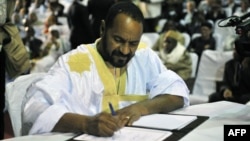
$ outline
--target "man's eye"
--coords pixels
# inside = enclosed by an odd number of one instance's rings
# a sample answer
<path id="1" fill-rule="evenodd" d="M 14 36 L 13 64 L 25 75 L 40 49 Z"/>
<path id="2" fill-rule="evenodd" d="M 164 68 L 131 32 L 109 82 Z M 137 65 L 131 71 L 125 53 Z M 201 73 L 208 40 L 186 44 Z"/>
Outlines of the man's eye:
<path id="1" fill-rule="evenodd" d="M 115 37 L 114 40 L 117 42 L 121 42 L 123 41 L 119 38 Z"/>
<path id="2" fill-rule="evenodd" d="M 137 47 L 139 43 L 140 42 L 133 42 L 129 44 L 131 45 L 129 46 L 133 47 Z"/>

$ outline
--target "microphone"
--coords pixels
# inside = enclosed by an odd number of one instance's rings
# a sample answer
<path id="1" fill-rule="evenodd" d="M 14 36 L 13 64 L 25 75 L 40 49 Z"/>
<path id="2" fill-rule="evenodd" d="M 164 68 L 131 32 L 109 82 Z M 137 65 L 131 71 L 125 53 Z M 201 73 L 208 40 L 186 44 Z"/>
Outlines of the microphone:
<path id="1" fill-rule="evenodd" d="M 249 17 L 250 16 L 250 12 L 249 12 L 245 14 L 240 17 L 239 17 L 241 21 Z"/>
<path id="2" fill-rule="evenodd" d="M 226 27 L 231 26 L 235 26 L 242 22 L 242 21 L 250 16 L 250 12 L 247 13 L 239 17 L 237 16 L 232 16 L 229 20 L 229 22 L 225 25 Z"/>
<path id="3" fill-rule="evenodd" d="M 235 26 L 239 24 L 245 19 L 249 17 L 250 17 L 250 12 L 247 13 L 241 16 L 236 16 L 234 15 L 224 19 L 220 20 L 218 24 L 220 27 L 224 27 Z"/>

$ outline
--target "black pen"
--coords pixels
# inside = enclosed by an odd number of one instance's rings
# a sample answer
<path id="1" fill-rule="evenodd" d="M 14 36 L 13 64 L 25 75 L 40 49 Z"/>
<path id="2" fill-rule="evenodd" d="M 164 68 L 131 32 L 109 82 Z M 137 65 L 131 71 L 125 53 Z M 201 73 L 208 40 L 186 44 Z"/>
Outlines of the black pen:
<path id="1" fill-rule="evenodd" d="M 109 107 L 112 115 L 115 116 L 116 115 L 116 111 L 115 113 L 114 109 L 112 105 L 113 104 L 109 102 Z"/>

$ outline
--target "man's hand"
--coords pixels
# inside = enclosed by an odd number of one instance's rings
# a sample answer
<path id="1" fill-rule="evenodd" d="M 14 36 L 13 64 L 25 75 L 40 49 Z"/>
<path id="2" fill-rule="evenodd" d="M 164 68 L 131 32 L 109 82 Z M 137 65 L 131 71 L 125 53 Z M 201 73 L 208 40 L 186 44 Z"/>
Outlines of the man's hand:
<path id="1" fill-rule="evenodd" d="M 90 116 L 73 113 L 65 113 L 56 124 L 52 130 L 54 132 L 84 132 L 92 135 L 99 136 L 105 136 L 103 137 L 111 136 L 117 131 L 126 125 L 131 125 L 134 121 L 138 120 L 142 116 L 157 113 L 167 113 L 176 109 L 183 107 L 183 98 L 178 96 L 164 94 L 155 97 L 152 99 L 139 102 L 133 104 L 117 111 L 115 117 L 108 113 L 103 112 L 94 116 Z"/>
<path id="2" fill-rule="evenodd" d="M 117 117 L 112 115 L 104 112 L 92 117 L 89 117 L 88 124 L 87 122 L 86 132 L 89 134 L 97 136 L 101 136 L 106 137 L 111 136 L 113 135 L 115 131 L 119 130 L 122 126 L 119 123 L 119 121 Z"/>
<path id="3" fill-rule="evenodd" d="M 143 110 L 144 112 L 145 108 L 139 105 L 132 105 L 130 106 L 129 106 L 119 110 L 116 112 L 118 117 L 120 121 L 119 121 L 122 126 L 128 125 L 128 126 L 132 125 L 133 122 L 137 120 L 143 115 L 142 112 Z"/>
<path id="4" fill-rule="evenodd" d="M 64 114 L 55 126 L 52 131 L 55 132 L 74 132 L 79 133 L 77 132 L 82 132 L 97 136 L 101 136 L 106 137 L 111 136 L 122 127 L 123 127 L 120 123 L 121 123 L 118 118 L 117 116 L 112 116 L 111 114 L 104 112 L 101 113 L 94 116 L 89 116 L 73 113 L 68 113 Z"/>
<path id="5" fill-rule="evenodd" d="M 226 99 L 233 98 L 233 95 L 231 90 L 227 89 L 226 88 L 223 94 L 223 97 Z"/>

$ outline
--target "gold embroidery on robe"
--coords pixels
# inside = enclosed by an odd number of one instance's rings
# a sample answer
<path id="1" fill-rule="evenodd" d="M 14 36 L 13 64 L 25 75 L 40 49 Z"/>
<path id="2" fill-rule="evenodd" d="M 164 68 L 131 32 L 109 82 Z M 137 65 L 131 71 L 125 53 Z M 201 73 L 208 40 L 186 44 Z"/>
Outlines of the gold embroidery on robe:
<path id="1" fill-rule="evenodd" d="M 82 71 L 90 71 L 90 61 L 89 57 L 87 53 L 76 53 L 76 54 L 69 56 L 68 65 L 69 63 L 70 71 L 79 73 L 80 75 L 84 72 Z"/>

